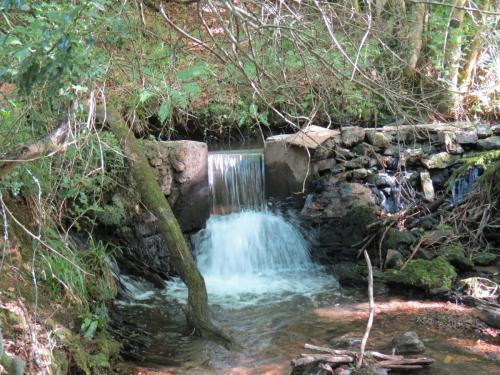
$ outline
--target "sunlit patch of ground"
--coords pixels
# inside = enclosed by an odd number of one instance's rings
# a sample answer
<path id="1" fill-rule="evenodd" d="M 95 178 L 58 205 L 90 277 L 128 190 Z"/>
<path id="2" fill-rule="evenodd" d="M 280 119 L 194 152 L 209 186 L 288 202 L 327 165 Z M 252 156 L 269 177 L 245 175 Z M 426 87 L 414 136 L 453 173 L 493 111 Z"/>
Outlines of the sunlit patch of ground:
<path id="1" fill-rule="evenodd" d="M 25 372 L 31 374 L 50 374 L 53 359 L 52 352 L 56 344 L 51 332 L 47 332 L 39 322 L 35 320 L 33 315 L 27 308 L 25 299 L 17 293 L 19 285 L 4 287 L 6 280 L 10 281 L 15 280 L 21 282 L 15 269 L 5 265 L 4 267 L 3 282 L 0 282 L 0 318 L 5 318 L 3 330 L 3 342 L 5 352 L 11 357 L 15 357 L 26 361 L 26 367 Z M 9 276 L 8 280 L 5 276 Z"/>
<path id="2" fill-rule="evenodd" d="M 402 301 L 400 300 L 391 300 L 391 301 L 376 303 L 376 315 L 387 314 L 418 314 L 433 311 L 438 311 L 443 313 L 454 312 L 459 312 L 462 314 L 471 314 L 474 309 L 455 304 L 443 302 Z M 332 307 L 324 307 L 315 309 L 314 313 L 318 316 L 325 319 L 334 321 L 341 320 L 351 321 L 360 320 L 365 320 L 368 318 L 369 308 L 368 303 L 361 303 L 350 305 L 340 305 Z"/>
<path id="3" fill-rule="evenodd" d="M 467 350 L 473 353 L 478 355 L 482 355 L 493 360 L 500 361 L 500 345 L 490 344 L 492 343 L 487 343 L 482 340 L 474 340 L 462 338 L 449 338 L 448 342 L 453 345 Z"/>
<path id="4" fill-rule="evenodd" d="M 292 367 L 274 364 L 270 365 L 264 365 L 252 368 L 242 367 L 235 367 L 222 370 L 213 370 L 201 369 L 197 370 L 175 369 L 164 368 L 158 369 L 137 367 L 135 364 L 122 364 L 119 368 L 121 373 L 125 375 L 183 375 L 189 374 L 194 375 L 274 375 L 282 375 L 290 372 Z"/>

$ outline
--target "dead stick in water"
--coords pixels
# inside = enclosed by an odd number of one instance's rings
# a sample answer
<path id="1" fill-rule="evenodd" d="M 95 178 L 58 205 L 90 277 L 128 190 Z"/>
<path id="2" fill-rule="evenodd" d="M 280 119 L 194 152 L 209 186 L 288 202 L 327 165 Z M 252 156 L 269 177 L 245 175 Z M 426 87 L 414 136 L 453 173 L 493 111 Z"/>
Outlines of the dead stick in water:
<path id="1" fill-rule="evenodd" d="M 370 258 L 366 250 L 364 250 L 364 256 L 367 264 L 368 270 L 368 283 L 369 305 L 369 317 L 367 325 L 366 330 L 363 337 L 360 350 L 360 353 L 356 367 L 359 369 L 362 365 L 364 353 L 367 341 L 369 337 L 370 332 L 373 322 L 375 307 L 374 299 L 373 294 L 373 274 L 371 262 Z"/>
<path id="2" fill-rule="evenodd" d="M 357 356 L 356 352 L 349 350 L 344 350 L 330 349 L 332 348 L 318 346 L 306 343 L 304 346 L 305 349 L 308 349 L 322 352 L 326 352 L 335 355 L 340 355 Z"/>
<path id="3" fill-rule="evenodd" d="M 336 356 L 325 354 L 302 354 L 302 357 L 295 359 L 291 361 L 292 366 L 297 367 L 306 365 L 310 363 L 317 362 L 321 361 L 322 362 L 338 364 L 346 364 L 354 362 L 354 358 L 349 356 Z"/>

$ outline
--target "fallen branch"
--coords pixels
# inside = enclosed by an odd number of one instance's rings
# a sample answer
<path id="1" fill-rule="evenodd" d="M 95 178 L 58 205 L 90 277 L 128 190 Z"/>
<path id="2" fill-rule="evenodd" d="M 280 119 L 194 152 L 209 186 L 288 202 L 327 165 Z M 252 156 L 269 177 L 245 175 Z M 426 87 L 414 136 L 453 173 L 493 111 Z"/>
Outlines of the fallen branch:
<path id="1" fill-rule="evenodd" d="M 301 354 L 301 357 L 291 361 L 292 367 L 299 367 L 308 365 L 316 362 L 319 369 L 326 365 L 332 368 L 339 367 L 343 365 L 354 364 L 362 359 L 361 355 L 352 350 L 336 349 L 308 344 L 303 345 L 307 349 L 327 353 L 329 354 L 321 354 L 307 353 Z M 417 370 L 432 364 L 436 361 L 430 357 L 412 358 L 406 358 L 401 355 L 393 355 L 385 354 L 375 351 L 366 351 L 363 356 L 370 359 L 370 366 L 373 365 L 389 370 Z"/>
<path id="2" fill-rule="evenodd" d="M 35 160 L 41 157 L 49 157 L 65 150 L 68 145 L 67 140 L 70 128 L 69 122 L 63 122 L 59 127 L 42 139 L 24 143 L 18 146 L 6 155 L 0 160 L 0 181 L 4 178 L 16 168 L 21 163 Z"/>

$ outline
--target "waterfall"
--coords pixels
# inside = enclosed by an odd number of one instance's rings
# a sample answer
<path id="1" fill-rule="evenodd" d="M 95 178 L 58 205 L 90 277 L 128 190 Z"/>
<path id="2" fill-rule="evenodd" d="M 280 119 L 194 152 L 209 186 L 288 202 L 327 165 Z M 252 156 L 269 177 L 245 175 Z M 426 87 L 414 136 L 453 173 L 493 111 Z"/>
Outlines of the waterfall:
<path id="1" fill-rule="evenodd" d="M 209 182 L 213 204 L 212 213 L 205 228 L 192 237 L 198 266 L 206 281 L 209 294 L 232 296 L 243 294 L 260 294 L 272 292 L 297 291 L 297 277 L 312 272 L 315 268 L 310 259 L 308 242 L 304 238 L 296 225 L 282 216 L 272 212 L 266 208 L 264 188 L 264 165 L 262 152 L 252 150 L 239 152 L 218 152 L 209 154 Z"/>
<path id="2" fill-rule="evenodd" d="M 476 165 L 458 176 L 457 179 L 452 187 L 452 202 L 456 205 L 462 203 L 466 198 L 468 194 L 472 188 L 480 173 L 480 170 Z"/>
<path id="3" fill-rule="evenodd" d="M 220 152 L 210 153 L 208 157 L 208 167 L 209 183 L 212 199 L 212 213 L 217 214 L 222 214 L 247 210 L 263 210 L 265 206 L 264 179 L 264 167 L 263 152 L 259 150 L 249 150 L 242 152 Z"/>

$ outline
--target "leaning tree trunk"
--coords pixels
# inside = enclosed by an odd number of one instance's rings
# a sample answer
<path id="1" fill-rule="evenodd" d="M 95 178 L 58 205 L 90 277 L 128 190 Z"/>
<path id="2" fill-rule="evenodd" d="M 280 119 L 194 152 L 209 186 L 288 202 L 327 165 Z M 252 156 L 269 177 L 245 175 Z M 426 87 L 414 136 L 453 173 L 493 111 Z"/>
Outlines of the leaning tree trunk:
<path id="1" fill-rule="evenodd" d="M 143 203 L 157 218 L 160 232 L 165 241 L 170 253 L 171 260 L 188 289 L 188 299 L 185 312 L 188 323 L 194 330 L 196 334 L 214 339 L 227 346 L 232 343 L 230 339 L 220 331 L 211 323 L 209 315 L 208 299 L 204 280 L 195 263 L 177 220 L 174 215 L 170 206 L 157 181 L 141 146 L 121 116 L 114 110 L 108 109 L 105 119 L 108 125 L 119 141 L 129 162 L 131 172 L 136 182 Z"/>
<path id="2" fill-rule="evenodd" d="M 483 43 L 482 33 L 486 27 L 486 15 L 481 13 L 481 20 L 473 38 L 467 50 L 464 58 L 464 62 L 458 77 L 460 92 L 465 95 L 467 94 L 473 81 L 473 77 L 476 66 L 481 54 Z M 486 0 L 483 4 L 483 10 L 489 11 L 490 6 L 490 1 Z"/>

